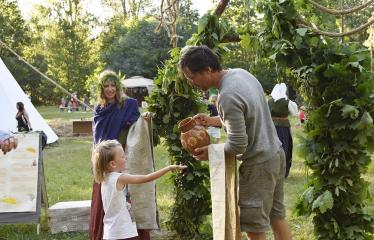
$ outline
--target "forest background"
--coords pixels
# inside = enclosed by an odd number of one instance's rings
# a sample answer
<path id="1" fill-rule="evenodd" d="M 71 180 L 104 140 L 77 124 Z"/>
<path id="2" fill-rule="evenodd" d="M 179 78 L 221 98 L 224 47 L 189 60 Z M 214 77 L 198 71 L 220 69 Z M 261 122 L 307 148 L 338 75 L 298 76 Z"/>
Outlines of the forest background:
<path id="1" fill-rule="evenodd" d="M 42 5 L 38 4 L 33 5 L 25 18 L 20 9 L 16 0 L 0 0 L 0 40 L 11 48 L 42 72 L 56 81 L 71 92 L 77 92 L 80 99 L 86 93 L 94 102 L 95 82 L 98 74 L 105 69 L 111 69 L 126 77 L 137 76 L 142 76 L 153 79 L 157 74 L 158 70 L 168 58 L 171 49 L 170 40 L 165 29 L 156 30 L 160 13 L 158 2 L 149 0 L 97 0 L 103 7 L 102 11 L 111 13 L 104 18 L 98 17 L 88 11 L 84 0 L 54 0 L 44 1 Z M 1 57 L 24 90 L 29 94 L 33 103 L 37 105 L 58 104 L 65 94 L 55 86 L 46 81 L 38 74 L 23 64 L 5 48 L 0 48 Z M 274 62 L 269 58 L 256 59 L 256 55 L 247 48 L 243 49 L 239 43 L 228 43 L 226 47 L 227 51 L 222 62 L 225 67 L 240 67 L 248 70 L 256 76 L 262 84 L 266 92 L 269 92 L 276 81 L 285 81 L 277 72 Z M 251 5 L 252 0 L 231 0 L 223 16 L 230 24 L 239 30 L 248 22 L 261 24 L 262 17 Z M 193 8 L 196 4 L 191 0 L 184 0 L 179 3 L 179 15 L 177 21 L 178 47 L 183 47 L 198 27 L 199 11 Z M 339 32 L 342 25 L 340 19 L 317 11 L 313 11 L 314 15 L 306 14 L 309 20 L 321 28 Z M 344 30 L 352 29 L 356 26 L 363 24 L 374 10 L 372 6 L 357 14 L 344 17 Z M 337 1 L 323 0 L 318 2 L 332 8 L 350 7 L 362 4 L 364 0 L 344 0 Z M 374 32 L 372 28 L 358 34 L 346 37 L 344 41 L 357 41 L 362 43 L 366 42 L 366 46 L 373 49 L 373 39 L 370 39 L 370 32 Z"/>

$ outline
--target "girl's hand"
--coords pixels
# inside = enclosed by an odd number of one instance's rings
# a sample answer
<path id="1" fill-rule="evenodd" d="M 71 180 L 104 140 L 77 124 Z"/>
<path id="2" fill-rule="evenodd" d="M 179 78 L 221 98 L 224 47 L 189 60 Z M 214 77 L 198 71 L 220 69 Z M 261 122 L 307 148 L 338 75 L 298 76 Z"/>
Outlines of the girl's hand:
<path id="1" fill-rule="evenodd" d="M 181 165 L 170 165 L 169 167 L 170 171 L 175 172 L 178 170 L 182 170 L 187 168 L 187 166 L 185 165 L 179 164 Z"/>

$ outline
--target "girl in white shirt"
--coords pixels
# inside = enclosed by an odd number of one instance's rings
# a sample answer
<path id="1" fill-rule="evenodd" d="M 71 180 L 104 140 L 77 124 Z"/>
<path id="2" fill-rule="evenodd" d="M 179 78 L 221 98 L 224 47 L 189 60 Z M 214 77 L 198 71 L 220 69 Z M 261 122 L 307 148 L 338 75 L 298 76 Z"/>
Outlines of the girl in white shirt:
<path id="1" fill-rule="evenodd" d="M 105 214 L 103 219 L 104 225 L 104 230 L 103 239 L 137 239 L 138 234 L 137 232 L 135 220 L 131 217 L 131 204 L 124 191 L 128 184 L 138 184 L 152 181 L 164 175 L 169 171 L 181 170 L 186 168 L 186 166 L 180 165 L 170 165 L 150 174 L 144 175 L 133 175 L 122 173 L 125 169 L 125 155 L 121 144 L 115 140 L 106 140 L 98 144 L 95 149 L 93 160 L 93 170 L 95 181 L 102 184 L 101 187 L 101 191 L 103 206 Z"/>

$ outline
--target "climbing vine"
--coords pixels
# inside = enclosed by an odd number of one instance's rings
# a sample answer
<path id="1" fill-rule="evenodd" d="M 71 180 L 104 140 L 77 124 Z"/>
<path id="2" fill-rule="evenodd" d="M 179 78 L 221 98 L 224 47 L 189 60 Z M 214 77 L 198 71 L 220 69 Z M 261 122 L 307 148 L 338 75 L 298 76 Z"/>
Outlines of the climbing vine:
<path id="1" fill-rule="evenodd" d="M 372 117 L 374 113 L 374 78 L 370 71 L 370 59 L 369 52 L 357 43 L 350 43 L 342 44 L 336 39 L 324 38 L 308 28 L 300 26 L 299 16 L 292 1 L 286 0 L 281 1 L 271 0 L 258 5 L 260 11 L 264 13 L 264 30 L 258 35 L 262 45 L 279 66 L 290 69 L 298 77 L 291 83 L 302 94 L 308 105 L 309 118 L 305 128 L 306 136 L 304 143 L 304 154 L 307 166 L 313 171 L 309 181 L 309 186 L 300 198 L 296 208 L 299 214 L 308 214 L 313 216 L 316 238 L 321 239 L 367 239 L 374 228 L 374 219 L 365 206 L 365 202 L 369 198 L 368 183 L 362 178 L 371 160 L 371 154 L 374 149 L 374 130 Z"/>
<path id="2" fill-rule="evenodd" d="M 204 110 L 206 107 L 201 100 L 201 94 L 189 86 L 182 78 L 178 72 L 178 65 L 180 49 L 174 48 L 171 52 L 170 58 L 166 63 L 163 68 L 159 69 L 157 77 L 154 82 L 155 86 L 147 101 L 149 105 L 149 110 L 154 113 L 153 121 L 154 125 L 156 140 L 157 144 L 161 138 L 165 139 L 160 143 L 165 146 L 170 156 L 173 163 L 187 165 L 188 169 L 182 174 L 176 174 L 172 177 L 174 184 L 174 204 L 171 210 L 171 215 L 168 224 L 169 228 L 177 232 L 181 239 L 208 239 L 211 235 L 211 229 L 203 229 L 206 216 L 210 214 L 211 210 L 209 172 L 207 163 L 196 161 L 190 154 L 183 150 L 179 139 L 180 133 L 177 125 L 180 120 L 194 115 Z"/>
<path id="3" fill-rule="evenodd" d="M 257 2 L 258 11 L 263 14 L 262 29 L 256 32 L 247 25 L 237 33 L 219 18 L 219 14 L 207 14 L 200 21 L 198 31 L 189 41 L 190 45 L 207 45 L 220 55 L 227 51 L 223 43 L 231 41 L 241 41 L 243 47 L 259 46 L 259 57 L 268 57 L 276 62 L 277 66 L 283 73 L 291 75 L 289 83 L 302 95 L 307 104 L 309 117 L 305 129 L 306 137 L 303 142 L 303 150 L 307 166 L 312 170 L 307 189 L 300 198 L 296 207 L 297 213 L 312 215 L 317 239 L 369 239 L 374 230 L 374 218 L 365 205 L 369 197 L 368 184 L 362 177 L 371 161 L 370 157 L 374 149 L 374 128 L 373 124 L 374 108 L 374 78 L 370 71 L 370 53 L 358 43 L 341 43 L 337 40 L 324 37 L 335 35 L 326 32 L 322 32 L 306 23 L 298 13 L 293 0 L 266 0 Z M 149 98 L 150 110 L 156 113 L 155 121 L 159 135 L 165 138 L 166 146 L 174 161 L 187 164 L 191 170 L 181 176 L 174 176 L 176 203 L 173 208 L 170 226 L 178 232 L 183 239 L 204 239 L 198 236 L 199 226 L 210 211 L 209 185 L 207 167 L 191 158 L 180 146 L 176 124 L 180 119 L 197 113 L 201 105 L 199 94 L 183 81 L 176 70 L 179 56 L 179 49 L 174 49 L 169 60 L 156 79 L 156 89 Z M 226 6 L 229 1 L 222 1 L 222 5 Z M 305 2 L 300 5 L 309 4 Z"/>

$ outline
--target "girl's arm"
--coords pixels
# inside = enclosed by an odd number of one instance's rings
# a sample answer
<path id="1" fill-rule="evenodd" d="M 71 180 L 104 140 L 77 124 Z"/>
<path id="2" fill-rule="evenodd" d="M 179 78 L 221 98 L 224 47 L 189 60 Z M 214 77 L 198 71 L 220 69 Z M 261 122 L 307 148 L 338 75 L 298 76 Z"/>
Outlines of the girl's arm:
<path id="1" fill-rule="evenodd" d="M 179 170 L 181 170 L 187 168 L 187 166 L 181 165 L 170 165 L 168 166 L 163 168 L 155 172 L 145 175 L 137 175 L 125 174 L 120 175 L 117 181 L 117 189 L 123 189 L 126 184 L 139 184 L 149 182 L 158 178 L 159 178 L 165 174 L 170 171 Z"/>

